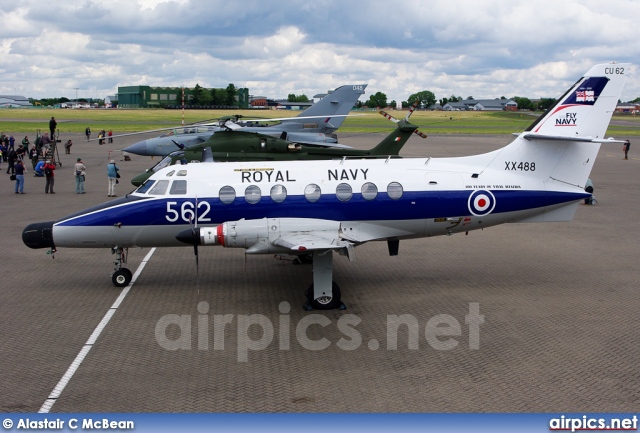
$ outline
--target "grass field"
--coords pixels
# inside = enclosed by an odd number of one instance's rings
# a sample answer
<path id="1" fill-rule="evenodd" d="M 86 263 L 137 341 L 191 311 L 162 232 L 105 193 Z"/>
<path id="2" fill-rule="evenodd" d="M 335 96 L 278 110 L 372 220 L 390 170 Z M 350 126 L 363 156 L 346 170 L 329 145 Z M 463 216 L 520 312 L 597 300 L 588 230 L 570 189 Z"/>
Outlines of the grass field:
<path id="1" fill-rule="evenodd" d="M 182 123 L 182 110 L 142 109 L 90 109 L 82 110 L 33 108 L 35 109 L 0 109 L 0 132 L 34 134 L 37 130 L 48 131 L 48 121 L 53 115 L 56 119 L 61 133 L 83 133 L 88 125 L 96 135 L 100 129 L 111 130 L 115 133 L 136 132 L 178 126 Z M 510 112 L 446 112 L 416 111 L 411 118 L 411 122 L 419 126 L 422 131 L 428 134 L 508 134 L 522 131 L 535 120 L 540 113 Z M 267 118 L 290 117 L 298 115 L 298 111 L 277 110 L 185 110 L 184 115 L 185 124 L 219 118 L 223 116 L 240 114 L 248 118 Z M 388 132 L 394 128 L 394 124 L 374 111 L 353 111 L 357 116 L 348 117 L 339 131 L 349 133 L 363 133 Z M 628 115 L 615 115 L 608 132 L 611 136 L 640 136 L 640 117 Z M 403 118 L 407 112 L 392 111 L 388 112 L 396 118 Z"/>

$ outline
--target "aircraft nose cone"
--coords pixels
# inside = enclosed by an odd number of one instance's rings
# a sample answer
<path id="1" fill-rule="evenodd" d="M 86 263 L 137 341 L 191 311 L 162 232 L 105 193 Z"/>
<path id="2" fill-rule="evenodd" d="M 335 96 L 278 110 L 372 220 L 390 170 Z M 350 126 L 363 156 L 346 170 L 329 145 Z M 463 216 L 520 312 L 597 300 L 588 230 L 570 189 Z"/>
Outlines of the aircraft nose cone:
<path id="1" fill-rule="evenodd" d="M 22 237 L 23 243 L 30 248 L 34 249 L 47 248 L 55 248 L 52 232 L 54 221 L 47 222 L 35 223 L 29 225 L 23 230 Z"/>
<path id="2" fill-rule="evenodd" d="M 150 156 L 148 150 L 148 145 L 147 140 L 145 140 L 136 143 L 122 150 L 133 154 L 144 156 Z"/>

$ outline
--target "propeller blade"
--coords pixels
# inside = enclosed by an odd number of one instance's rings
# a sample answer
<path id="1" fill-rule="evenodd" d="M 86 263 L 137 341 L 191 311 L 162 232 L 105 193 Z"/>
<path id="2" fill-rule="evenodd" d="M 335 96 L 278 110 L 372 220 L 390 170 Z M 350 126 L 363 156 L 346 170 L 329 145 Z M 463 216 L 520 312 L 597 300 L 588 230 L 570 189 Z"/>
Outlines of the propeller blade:
<path id="1" fill-rule="evenodd" d="M 407 122 L 408 122 L 409 118 L 415 110 L 419 104 L 419 101 L 415 101 L 409 109 L 409 110 L 404 120 Z"/>
<path id="2" fill-rule="evenodd" d="M 399 120 L 382 110 L 380 110 L 379 113 L 380 114 L 384 117 L 390 120 L 395 123 L 399 123 Z"/>
<path id="3" fill-rule="evenodd" d="M 199 293 L 199 263 L 198 246 L 194 244 L 194 253 L 196 261 L 196 273 L 197 287 Z M 195 235 L 195 230 L 194 232 L 194 237 Z"/>
<path id="4" fill-rule="evenodd" d="M 413 130 L 415 131 L 413 132 L 422 138 L 426 139 L 427 137 L 427 135 L 416 129 L 417 130 Z"/>

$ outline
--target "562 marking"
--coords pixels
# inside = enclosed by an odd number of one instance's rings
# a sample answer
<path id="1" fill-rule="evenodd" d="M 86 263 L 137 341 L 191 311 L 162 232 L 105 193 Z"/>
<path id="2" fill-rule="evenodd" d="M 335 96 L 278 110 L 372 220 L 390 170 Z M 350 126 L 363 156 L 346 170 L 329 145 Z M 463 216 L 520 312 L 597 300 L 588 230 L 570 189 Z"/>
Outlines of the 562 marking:
<path id="1" fill-rule="evenodd" d="M 535 162 L 531 162 L 505 161 L 505 170 L 510 171 L 535 171 L 536 167 L 536 163 Z"/>
<path id="2" fill-rule="evenodd" d="M 170 222 L 176 222 L 180 218 L 183 222 L 190 223 L 194 220 L 196 212 L 195 211 L 195 203 L 188 201 L 183 202 L 181 206 L 178 206 L 178 202 L 170 201 L 167 204 L 167 212 L 166 219 Z M 210 222 L 212 219 L 206 216 L 210 212 L 211 208 L 209 203 L 205 201 L 200 201 L 197 205 L 197 222 Z"/>

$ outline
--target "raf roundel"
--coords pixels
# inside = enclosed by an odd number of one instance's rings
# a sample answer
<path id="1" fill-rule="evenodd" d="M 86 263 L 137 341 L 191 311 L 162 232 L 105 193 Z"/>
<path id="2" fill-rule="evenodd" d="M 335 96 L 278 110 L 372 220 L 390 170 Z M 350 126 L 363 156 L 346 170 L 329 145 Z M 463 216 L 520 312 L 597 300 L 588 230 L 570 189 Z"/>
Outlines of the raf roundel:
<path id="1" fill-rule="evenodd" d="M 492 212 L 496 204 L 496 200 L 494 196 L 490 191 L 482 190 L 476 190 L 471 193 L 468 200 L 468 207 L 471 214 L 477 216 L 482 216 L 487 215 Z"/>

